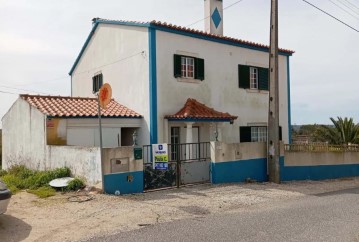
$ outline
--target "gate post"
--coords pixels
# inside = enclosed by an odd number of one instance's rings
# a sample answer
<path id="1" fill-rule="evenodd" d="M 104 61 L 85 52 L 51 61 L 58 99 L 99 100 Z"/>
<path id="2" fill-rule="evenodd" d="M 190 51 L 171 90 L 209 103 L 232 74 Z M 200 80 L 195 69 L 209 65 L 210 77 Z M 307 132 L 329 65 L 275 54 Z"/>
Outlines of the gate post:
<path id="1" fill-rule="evenodd" d="M 177 160 L 176 158 L 176 185 L 178 189 L 180 187 L 181 177 L 180 160 L 181 153 L 179 152 L 181 152 L 180 147 L 181 149 L 180 144 L 174 144 L 177 146 L 176 149 L 178 152 L 176 156 Z"/>

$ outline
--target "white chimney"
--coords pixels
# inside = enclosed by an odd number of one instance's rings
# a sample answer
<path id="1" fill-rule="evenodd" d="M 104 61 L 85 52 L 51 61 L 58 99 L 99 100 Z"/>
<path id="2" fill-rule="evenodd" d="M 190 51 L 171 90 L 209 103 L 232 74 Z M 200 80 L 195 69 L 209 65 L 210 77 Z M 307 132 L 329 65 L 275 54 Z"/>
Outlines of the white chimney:
<path id="1" fill-rule="evenodd" d="M 223 35 L 223 1 L 221 0 L 204 0 L 204 7 L 205 19 L 205 32 L 218 35 Z"/>

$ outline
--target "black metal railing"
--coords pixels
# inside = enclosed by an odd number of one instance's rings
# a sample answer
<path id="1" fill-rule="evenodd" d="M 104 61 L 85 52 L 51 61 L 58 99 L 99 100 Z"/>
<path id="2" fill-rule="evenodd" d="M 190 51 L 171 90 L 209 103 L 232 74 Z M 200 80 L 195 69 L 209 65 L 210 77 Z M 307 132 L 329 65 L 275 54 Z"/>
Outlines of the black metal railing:
<path id="1" fill-rule="evenodd" d="M 169 158 L 168 165 L 168 169 L 164 171 L 158 170 L 153 169 L 152 145 L 147 145 L 143 146 L 144 177 L 144 186 L 145 190 L 162 188 L 171 187 L 175 186 L 180 187 L 181 183 L 181 162 L 202 161 L 206 161 L 210 160 L 210 142 L 201 142 L 199 143 L 169 144 L 168 145 L 168 154 Z"/>

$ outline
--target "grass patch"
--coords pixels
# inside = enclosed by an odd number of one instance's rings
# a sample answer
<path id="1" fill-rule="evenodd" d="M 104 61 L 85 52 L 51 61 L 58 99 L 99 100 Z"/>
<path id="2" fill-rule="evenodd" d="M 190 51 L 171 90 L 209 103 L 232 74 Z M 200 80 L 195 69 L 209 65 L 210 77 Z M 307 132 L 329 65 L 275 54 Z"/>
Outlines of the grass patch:
<path id="1" fill-rule="evenodd" d="M 64 177 L 70 177 L 71 173 L 70 169 L 66 167 L 62 168 L 57 168 L 52 170 L 44 171 L 37 171 L 29 169 L 22 165 L 17 165 L 12 167 L 6 171 L 1 171 L 0 177 L 6 184 L 11 192 L 14 194 L 20 190 L 27 189 L 31 193 L 43 198 L 55 195 L 56 190 L 52 188 L 48 185 L 51 180 Z M 84 183 L 80 178 L 76 178 L 71 181 L 66 189 L 68 191 L 75 191 L 84 187 Z"/>
<path id="2" fill-rule="evenodd" d="M 83 180 L 79 178 L 75 178 L 74 180 L 69 181 L 68 185 L 66 189 L 69 191 L 76 191 L 85 187 L 85 184 Z"/>
<path id="3" fill-rule="evenodd" d="M 50 187 L 41 187 L 35 190 L 27 190 L 27 192 L 31 193 L 38 196 L 38 197 L 42 198 L 46 198 L 52 196 L 54 196 L 56 194 L 56 190 Z"/>

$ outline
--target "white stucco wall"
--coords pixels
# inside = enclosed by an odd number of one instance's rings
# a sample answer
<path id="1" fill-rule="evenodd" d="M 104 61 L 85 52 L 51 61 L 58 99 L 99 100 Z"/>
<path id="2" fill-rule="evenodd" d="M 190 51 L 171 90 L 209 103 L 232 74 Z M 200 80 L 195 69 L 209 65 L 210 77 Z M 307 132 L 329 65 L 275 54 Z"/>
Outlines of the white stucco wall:
<path id="1" fill-rule="evenodd" d="M 96 184 L 102 180 L 101 175 L 100 150 L 98 147 L 90 147 L 68 146 L 54 146 L 46 145 L 46 160 L 44 160 L 42 169 L 53 169 L 61 167 L 66 167 L 70 168 L 73 176 L 77 176 L 85 178 L 87 184 L 92 185 Z"/>
<path id="2" fill-rule="evenodd" d="M 67 119 L 67 145 L 86 146 L 90 147 L 93 146 L 99 146 L 99 128 L 98 119 Z M 101 122 L 102 122 L 102 126 L 103 148 L 109 148 L 122 146 L 121 141 L 121 128 L 140 128 L 143 123 L 143 119 L 135 119 L 121 118 L 117 119 L 107 118 L 103 118 Z M 118 135 L 120 139 L 118 141 Z M 137 130 L 140 131 L 140 129 Z"/>
<path id="3" fill-rule="evenodd" d="M 148 39 L 148 29 L 144 27 L 123 26 L 107 24 L 99 24 L 95 32 L 74 71 L 72 77 L 72 96 L 93 97 L 92 88 L 92 77 L 98 72 L 102 72 L 104 79 L 104 83 L 109 83 L 112 87 L 112 95 L 115 100 L 133 110 L 143 115 L 144 119 L 143 127 L 139 133 L 139 144 L 149 144 L 149 58 L 148 50 L 149 46 Z"/>
<path id="4" fill-rule="evenodd" d="M 239 126 L 256 125 L 266 125 L 267 121 L 269 91 L 253 91 L 242 89 L 238 87 L 238 64 L 258 66 L 268 68 L 269 60 L 268 53 L 239 47 L 231 46 L 161 31 L 157 31 L 157 80 L 158 126 L 163 128 L 163 117 L 168 114 L 173 114 L 182 108 L 188 98 L 194 98 L 210 107 L 222 112 L 228 112 L 239 117 L 231 126 L 228 122 L 222 126 L 223 136 L 222 141 L 228 143 L 239 143 Z M 202 58 L 205 60 L 205 81 L 183 82 L 184 79 L 175 79 L 173 72 L 173 54 L 180 54 Z M 279 56 L 280 125 L 282 128 L 284 142 L 288 144 L 288 108 L 287 85 L 287 56 Z M 163 141 L 167 135 L 163 133 L 163 129 L 159 128 L 158 132 L 159 142 Z"/>
<path id="5" fill-rule="evenodd" d="M 45 147 L 46 143 L 45 126 L 45 116 L 35 108 L 31 106 L 25 101 L 20 98 L 18 98 L 8 112 L 4 116 L 2 120 L 2 141 L 2 156 L 3 168 L 6 169 L 20 161 L 25 164 L 29 164 L 33 168 L 38 168 L 45 159 Z"/>

